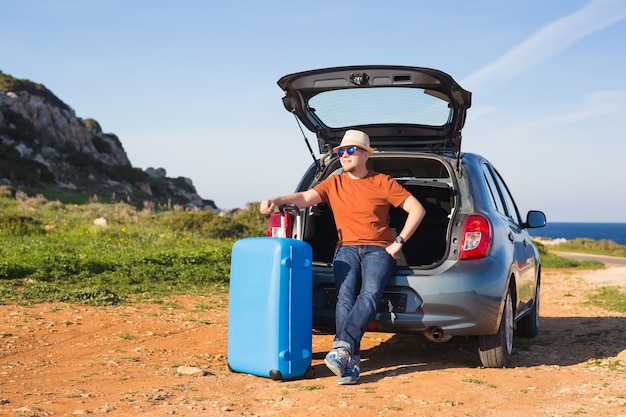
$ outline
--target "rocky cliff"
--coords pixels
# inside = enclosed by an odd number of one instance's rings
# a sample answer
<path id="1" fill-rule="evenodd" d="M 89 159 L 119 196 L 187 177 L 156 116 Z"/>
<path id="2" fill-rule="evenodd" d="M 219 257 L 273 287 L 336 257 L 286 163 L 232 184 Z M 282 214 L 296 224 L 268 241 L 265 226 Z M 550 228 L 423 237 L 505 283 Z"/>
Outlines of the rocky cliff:
<path id="1" fill-rule="evenodd" d="M 149 168 L 145 170 L 133 168 L 118 137 L 111 133 L 104 133 L 96 120 L 79 118 L 72 109 L 41 84 L 14 78 L 0 71 L 0 184 L 10 185 L 31 193 L 43 193 L 57 190 L 62 194 L 82 193 L 89 196 L 97 196 L 105 201 L 126 201 L 136 204 L 152 203 L 171 206 L 177 205 L 195 209 L 218 210 L 213 201 L 202 199 L 197 193 L 191 180 L 183 177 L 168 178 L 163 168 Z"/>

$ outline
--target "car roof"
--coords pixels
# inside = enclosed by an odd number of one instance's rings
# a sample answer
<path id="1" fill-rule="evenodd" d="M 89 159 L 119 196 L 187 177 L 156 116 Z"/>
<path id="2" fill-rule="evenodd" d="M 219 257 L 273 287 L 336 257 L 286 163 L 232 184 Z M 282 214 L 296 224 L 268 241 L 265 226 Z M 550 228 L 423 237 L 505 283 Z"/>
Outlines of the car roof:
<path id="1" fill-rule="evenodd" d="M 345 131 L 349 129 L 358 129 L 368 133 L 372 147 L 380 151 L 460 152 L 461 146 L 461 131 L 465 121 L 467 109 L 471 106 L 471 92 L 462 89 L 451 76 L 438 70 L 418 67 L 381 65 L 335 67 L 300 72 L 283 76 L 277 83 L 284 92 L 283 103 L 288 111 L 294 113 L 306 127 L 317 135 L 320 152 L 325 153 L 339 144 Z"/>

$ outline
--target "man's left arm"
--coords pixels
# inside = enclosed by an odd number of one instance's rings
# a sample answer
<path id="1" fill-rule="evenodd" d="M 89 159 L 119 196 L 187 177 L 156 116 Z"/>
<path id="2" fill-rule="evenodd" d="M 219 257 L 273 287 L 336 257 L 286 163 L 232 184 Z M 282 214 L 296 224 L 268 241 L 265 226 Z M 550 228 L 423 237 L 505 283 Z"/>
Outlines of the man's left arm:
<path id="1" fill-rule="evenodd" d="M 419 201 L 412 195 L 405 200 L 401 206 L 401 208 L 407 212 L 408 216 L 402 229 L 398 235 L 405 241 L 409 240 L 416 230 L 424 217 L 425 213 L 425 209 Z M 396 259 L 398 259 L 402 247 L 401 243 L 394 242 L 389 246 L 386 249 L 389 254 Z"/>

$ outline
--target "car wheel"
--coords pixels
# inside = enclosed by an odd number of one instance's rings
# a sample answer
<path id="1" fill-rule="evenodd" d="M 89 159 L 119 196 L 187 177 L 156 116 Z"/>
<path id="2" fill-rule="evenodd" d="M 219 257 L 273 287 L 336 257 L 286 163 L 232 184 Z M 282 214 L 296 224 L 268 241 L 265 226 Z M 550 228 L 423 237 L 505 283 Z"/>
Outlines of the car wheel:
<path id="1" fill-rule="evenodd" d="M 519 320 L 517 324 L 517 336 L 524 338 L 533 338 L 537 336 L 539 331 L 539 322 L 540 300 L 540 284 L 537 282 L 535 298 L 530 312 Z"/>
<path id="2" fill-rule="evenodd" d="M 491 368 L 497 368 L 506 367 L 510 363 L 512 351 L 513 339 L 513 306 L 510 292 L 510 288 L 506 294 L 504 307 L 497 334 L 491 335 L 479 336 L 478 340 L 479 348 L 479 357 L 484 367 Z"/>

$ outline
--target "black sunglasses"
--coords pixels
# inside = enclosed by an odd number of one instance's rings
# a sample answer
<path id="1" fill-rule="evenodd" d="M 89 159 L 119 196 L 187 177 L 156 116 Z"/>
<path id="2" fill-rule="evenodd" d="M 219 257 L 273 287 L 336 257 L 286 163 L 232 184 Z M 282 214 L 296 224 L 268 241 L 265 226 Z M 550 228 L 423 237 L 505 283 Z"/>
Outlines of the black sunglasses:
<path id="1" fill-rule="evenodd" d="M 346 153 L 351 156 L 354 155 L 355 151 L 360 148 L 354 146 L 353 146 L 346 148 L 337 150 L 337 152 L 336 152 L 339 157 L 341 157 Z"/>

